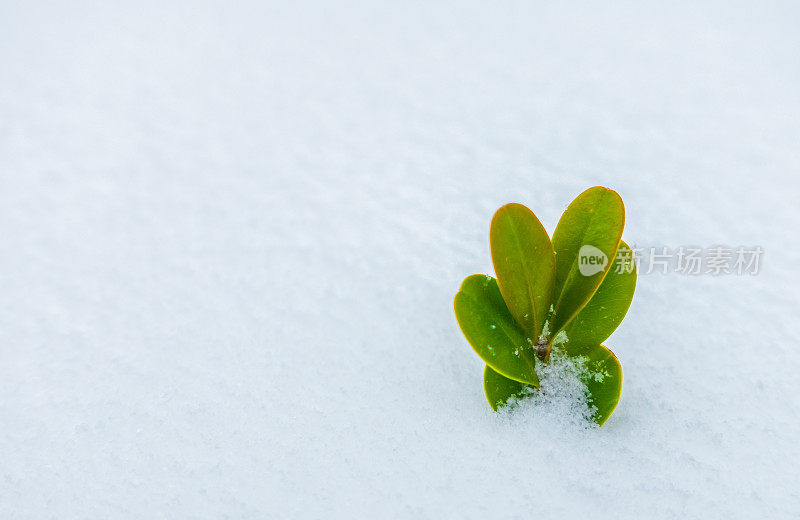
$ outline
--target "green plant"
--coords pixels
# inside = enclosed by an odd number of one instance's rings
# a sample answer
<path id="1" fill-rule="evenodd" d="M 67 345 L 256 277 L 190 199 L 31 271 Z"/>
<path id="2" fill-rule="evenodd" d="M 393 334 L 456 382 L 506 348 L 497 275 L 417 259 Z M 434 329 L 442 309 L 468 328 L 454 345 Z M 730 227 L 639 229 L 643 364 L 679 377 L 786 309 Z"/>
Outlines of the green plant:
<path id="1" fill-rule="evenodd" d="M 560 219 L 551 240 L 537 217 L 524 205 L 512 203 L 502 207 L 494 214 L 490 229 L 490 248 L 497 279 L 484 275 L 473 275 L 466 278 L 455 297 L 454 308 L 459 326 L 472 347 L 486 364 L 484 372 L 484 389 L 490 405 L 495 411 L 514 397 L 530 396 L 529 387 L 539 387 L 537 365 L 549 362 L 553 351 L 580 361 L 580 376 L 587 388 L 587 397 L 595 422 L 602 425 L 613 411 L 619 400 L 622 382 L 621 366 L 613 353 L 601 344 L 618 326 L 630 306 L 635 288 L 637 272 L 631 249 L 621 239 L 624 223 L 624 204 L 615 191 L 602 187 L 593 187 L 580 194 L 568 207 Z"/>

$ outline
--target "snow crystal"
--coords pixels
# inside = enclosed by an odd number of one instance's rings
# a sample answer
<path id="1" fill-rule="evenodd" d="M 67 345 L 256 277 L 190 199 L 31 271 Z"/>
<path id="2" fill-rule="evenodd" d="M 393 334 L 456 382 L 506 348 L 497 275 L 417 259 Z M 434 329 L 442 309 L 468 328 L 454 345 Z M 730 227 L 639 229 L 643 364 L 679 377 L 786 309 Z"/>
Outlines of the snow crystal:
<path id="1" fill-rule="evenodd" d="M 587 402 L 587 389 L 580 377 L 586 373 L 585 361 L 579 359 L 572 359 L 554 352 L 551 356 L 549 363 L 537 363 L 537 373 L 540 383 L 539 388 L 528 387 L 520 398 L 512 398 L 503 412 L 516 416 L 517 420 L 553 423 L 559 424 L 564 430 L 595 428 L 596 424 L 591 420 L 594 410 Z"/>

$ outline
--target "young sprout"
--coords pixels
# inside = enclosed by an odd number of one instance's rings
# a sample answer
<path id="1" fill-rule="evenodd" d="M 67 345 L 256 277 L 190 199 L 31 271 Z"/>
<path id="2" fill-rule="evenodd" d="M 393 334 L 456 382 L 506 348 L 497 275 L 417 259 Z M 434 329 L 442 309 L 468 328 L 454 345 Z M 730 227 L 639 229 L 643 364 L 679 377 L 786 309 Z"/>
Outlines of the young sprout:
<path id="1" fill-rule="evenodd" d="M 630 306 L 635 288 L 637 272 L 630 248 L 621 239 L 624 223 L 624 206 L 617 192 L 603 187 L 593 187 L 580 194 L 568 207 L 560 219 L 551 239 L 535 215 L 524 205 L 513 203 L 501 207 L 494 215 L 490 229 L 491 254 L 496 276 L 474 275 L 467 277 L 455 297 L 454 305 L 457 321 L 468 342 L 486 364 L 484 372 L 484 389 L 490 405 L 495 411 L 512 399 L 536 394 L 528 391 L 530 386 L 538 387 L 537 364 L 549 362 L 554 346 L 563 355 L 580 360 L 581 378 L 587 389 L 587 400 L 593 411 L 593 420 L 602 426 L 619 402 L 622 382 L 622 372 L 619 362 L 612 352 L 602 344 L 620 324 Z"/>

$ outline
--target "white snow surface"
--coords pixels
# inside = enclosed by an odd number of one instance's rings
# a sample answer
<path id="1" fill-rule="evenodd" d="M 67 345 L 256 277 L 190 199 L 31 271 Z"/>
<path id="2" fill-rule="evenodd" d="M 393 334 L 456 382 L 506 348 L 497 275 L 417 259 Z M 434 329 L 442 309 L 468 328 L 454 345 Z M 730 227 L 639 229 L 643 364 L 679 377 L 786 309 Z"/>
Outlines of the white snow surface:
<path id="1" fill-rule="evenodd" d="M 800 347 L 799 342 L 800 8 L 796 2 L 622 3 L 467 2 L 218 2 L 0 2 L 0 518 L 98 518 L 798 518 L 800 514 Z M 641 275 L 629 316 L 606 343 L 619 357 L 625 374 L 621 403 L 603 428 L 589 428 L 574 400 L 554 399 L 496 415 L 482 396 L 482 363 L 464 340 L 454 318 L 451 301 L 464 276 L 491 272 L 487 231 L 493 210 L 512 200 L 531 206 L 551 233 L 567 202 L 593 184 L 616 188 L 627 205 L 626 241 L 643 245 L 761 245 L 766 253 L 758 276 Z"/>

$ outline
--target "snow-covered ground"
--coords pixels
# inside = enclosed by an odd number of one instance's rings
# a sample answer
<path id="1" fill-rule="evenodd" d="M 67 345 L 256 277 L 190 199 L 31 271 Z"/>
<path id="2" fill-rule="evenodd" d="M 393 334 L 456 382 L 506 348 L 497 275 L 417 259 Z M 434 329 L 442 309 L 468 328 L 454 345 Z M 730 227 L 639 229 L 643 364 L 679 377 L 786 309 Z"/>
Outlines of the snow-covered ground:
<path id="1" fill-rule="evenodd" d="M 798 336 L 800 245 L 800 7 L 795 3 L 557 5 L 531 2 L 239 3 L 94 2 L 89 4 L 0 1 L 0 518 L 797 518 L 800 514 L 800 348 Z M 765 252 L 758 276 L 642 275 L 629 316 L 606 344 L 619 355 L 625 375 L 621 403 L 603 429 L 591 429 L 563 399 L 495 415 L 482 396 L 482 364 L 456 327 L 451 300 L 464 276 L 490 271 L 487 227 L 494 209 L 509 201 L 525 202 L 551 232 L 567 203 L 582 190 L 598 183 L 618 190 L 627 205 L 626 241 L 643 245 L 760 245 Z"/>

